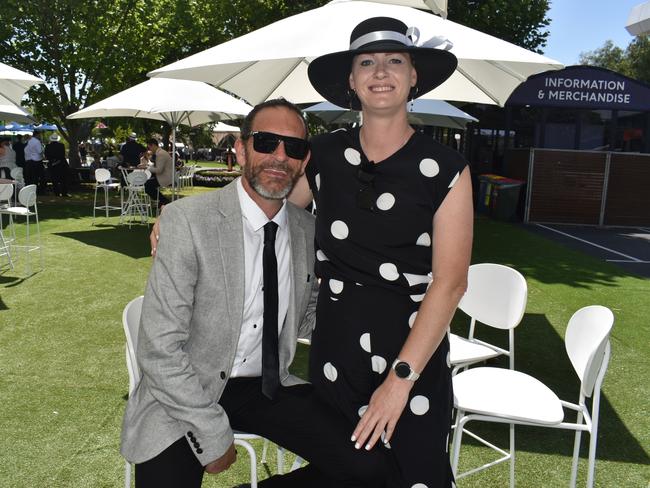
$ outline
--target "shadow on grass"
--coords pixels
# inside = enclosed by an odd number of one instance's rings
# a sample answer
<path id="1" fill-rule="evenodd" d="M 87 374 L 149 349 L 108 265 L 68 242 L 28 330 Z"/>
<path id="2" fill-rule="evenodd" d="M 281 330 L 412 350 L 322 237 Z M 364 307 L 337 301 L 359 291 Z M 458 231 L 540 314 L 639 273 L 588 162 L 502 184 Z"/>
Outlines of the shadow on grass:
<path id="1" fill-rule="evenodd" d="M 546 284 L 562 283 L 575 288 L 590 289 L 596 286 L 619 286 L 618 279 L 624 277 L 629 277 L 630 273 L 616 266 L 606 263 L 540 235 L 520 225 L 499 222 L 480 216 L 475 219 L 475 241 L 472 262 L 493 262 L 512 266 L 525 276 Z"/>
<path id="2" fill-rule="evenodd" d="M 55 233 L 55 235 L 76 240 L 90 246 L 96 247 L 120 253 L 135 259 L 146 257 L 150 256 L 149 242 L 148 237 L 150 230 L 146 227 L 133 227 L 129 230 L 127 226 L 116 227 L 111 225 L 97 225 L 86 231 L 65 232 Z"/>
<path id="3" fill-rule="evenodd" d="M 579 396 L 579 380 L 566 353 L 564 341 L 543 314 L 526 314 L 515 332 L 515 366 L 517 370 L 530 374 L 548 386 L 559 398 L 576 404 Z M 650 458 L 644 448 L 626 426 L 601 390 L 601 395 L 597 452 L 597 459 L 636 464 L 650 464 Z M 516 450 L 543 454 L 572 456 L 574 431 L 538 427 L 516 426 Z M 504 449 L 508 447 L 508 426 L 500 424 L 474 421 L 467 424 L 469 430 L 481 436 L 485 435 L 489 441 Z M 501 331 L 477 325 L 477 337 L 504 347 L 507 346 L 507 334 Z M 462 320 L 454 320 L 453 331 L 462 335 L 467 333 L 467 323 Z M 583 433 L 581 455 L 586 458 L 588 450 L 589 436 Z M 489 366 L 507 367 L 507 359 L 499 358 L 489 362 Z M 575 422 L 575 414 L 565 409 L 565 422 Z M 463 444 L 481 445 L 469 436 L 463 436 Z M 607 389 L 607 373 L 604 380 L 604 388 Z M 611 356 L 617 355 L 615 348 Z M 589 398 L 586 405 L 592 405 Z M 641 380 L 631 379 L 631 383 Z"/>

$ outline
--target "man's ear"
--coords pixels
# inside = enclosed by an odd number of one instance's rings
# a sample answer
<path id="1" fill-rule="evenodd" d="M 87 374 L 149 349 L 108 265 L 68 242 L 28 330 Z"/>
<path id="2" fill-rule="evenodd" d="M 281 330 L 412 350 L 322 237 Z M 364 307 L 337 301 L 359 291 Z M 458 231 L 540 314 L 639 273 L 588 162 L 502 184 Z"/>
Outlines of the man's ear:
<path id="1" fill-rule="evenodd" d="M 244 167 L 246 160 L 246 146 L 244 142 L 240 137 L 235 142 L 234 149 L 235 147 L 236 157 L 237 163 L 242 167 Z"/>

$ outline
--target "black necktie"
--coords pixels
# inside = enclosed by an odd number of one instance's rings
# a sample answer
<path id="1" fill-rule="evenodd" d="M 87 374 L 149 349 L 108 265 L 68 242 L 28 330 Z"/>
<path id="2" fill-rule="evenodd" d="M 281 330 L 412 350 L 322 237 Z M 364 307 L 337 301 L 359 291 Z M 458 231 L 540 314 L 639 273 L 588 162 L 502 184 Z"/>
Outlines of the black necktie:
<path id="1" fill-rule="evenodd" d="M 263 272 L 264 296 L 263 330 L 262 345 L 262 392 L 268 399 L 273 399 L 279 385 L 279 363 L 278 340 L 278 290 L 277 261 L 275 251 L 275 239 L 278 226 L 275 222 L 271 221 L 264 225 Z"/>

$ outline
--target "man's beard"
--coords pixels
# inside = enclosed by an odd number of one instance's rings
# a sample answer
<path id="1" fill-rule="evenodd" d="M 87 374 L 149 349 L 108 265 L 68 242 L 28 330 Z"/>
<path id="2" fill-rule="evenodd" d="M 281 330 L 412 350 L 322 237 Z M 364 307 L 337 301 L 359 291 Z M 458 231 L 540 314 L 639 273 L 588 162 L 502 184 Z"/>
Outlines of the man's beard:
<path id="1" fill-rule="evenodd" d="M 255 169 L 251 164 L 246 164 L 244 168 L 244 175 L 254 191 L 264 198 L 274 200 L 281 200 L 287 197 L 297 182 L 301 175 L 298 173 L 292 174 L 291 169 L 288 164 L 277 162 L 269 162 L 258 165 Z M 274 191 L 269 190 L 263 186 L 259 179 L 259 175 L 265 168 L 275 168 L 286 172 L 291 177 L 285 187 Z"/>

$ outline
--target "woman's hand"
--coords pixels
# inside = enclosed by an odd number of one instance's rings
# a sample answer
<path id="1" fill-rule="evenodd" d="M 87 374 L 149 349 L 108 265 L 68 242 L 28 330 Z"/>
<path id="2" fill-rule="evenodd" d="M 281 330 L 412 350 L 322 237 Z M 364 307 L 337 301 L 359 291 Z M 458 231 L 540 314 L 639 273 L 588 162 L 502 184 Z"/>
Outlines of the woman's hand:
<path id="1" fill-rule="evenodd" d="M 393 435 L 396 425 L 407 403 L 410 390 L 413 386 L 413 382 L 398 378 L 392 370 L 382 384 L 376 389 L 371 398 L 367 409 L 362 416 L 355 429 L 351 440 L 355 443 L 355 448 L 360 449 L 364 444 L 366 450 L 372 449 L 385 431 L 384 443 L 388 443 Z"/>
<path id="2" fill-rule="evenodd" d="M 151 232 L 149 238 L 150 238 L 151 252 L 152 257 L 155 257 L 159 238 L 159 234 L 160 230 L 159 221 L 160 217 L 157 217 L 155 221 Z M 161 210 L 162 213 L 162 207 Z"/>

